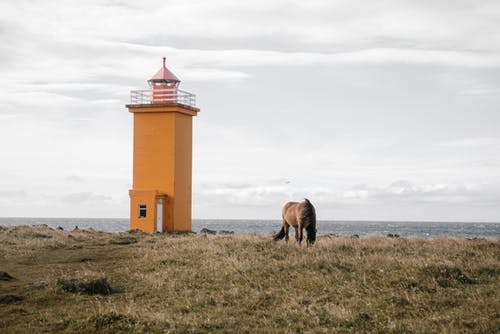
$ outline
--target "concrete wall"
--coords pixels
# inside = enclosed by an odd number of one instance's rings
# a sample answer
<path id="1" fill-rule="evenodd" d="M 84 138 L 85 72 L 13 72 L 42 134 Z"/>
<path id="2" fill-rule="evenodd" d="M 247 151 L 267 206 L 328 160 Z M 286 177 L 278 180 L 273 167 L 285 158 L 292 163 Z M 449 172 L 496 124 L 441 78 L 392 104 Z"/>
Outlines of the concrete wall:
<path id="1" fill-rule="evenodd" d="M 168 199 L 164 205 L 164 225 L 167 231 L 191 231 L 192 227 L 191 222 L 192 154 L 192 116 L 197 115 L 198 109 L 185 107 L 178 104 L 166 104 L 164 105 L 128 105 L 129 111 L 134 113 L 134 135 L 133 188 L 130 192 L 131 200 L 131 228 L 138 228 L 146 232 L 146 228 L 137 227 L 143 218 L 137 218 L 137 208 L 139 199 L 151 204 L 157 194 L 166 194 Z M 149 226 L 156 223 L 156 212 L 154 222 L 149 222 L 149 217 L 145 217 L 148 222 L 144 226 Z M 152 205 L 151 209 L 156 210 L 156 205 Z M 151 233 L 151 228 L 147 227 L 147 231 Z"/>

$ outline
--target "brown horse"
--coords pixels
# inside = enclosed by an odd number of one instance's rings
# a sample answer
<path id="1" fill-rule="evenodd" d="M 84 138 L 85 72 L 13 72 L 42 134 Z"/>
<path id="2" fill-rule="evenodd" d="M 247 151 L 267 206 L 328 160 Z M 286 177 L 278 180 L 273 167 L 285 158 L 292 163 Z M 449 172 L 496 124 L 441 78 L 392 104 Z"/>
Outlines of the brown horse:
<path id="1" fill-rule="evenodd" d="M 295 228 L 295 237 L 300 246 L 303 236 L 303 229 L 305 228 L 307 232 L 307 246 L 314 244 L 316 237 L 316 215 L 314 207 L 308 199 L 303 202 L 290 202 L 286 203 L 282 210 L 283 225 L 280 231 L 272 238 L 276 241 L 280 240 L 284 238 L 288 243 L 289 235 L 289 227 L 291 226 Z"/>

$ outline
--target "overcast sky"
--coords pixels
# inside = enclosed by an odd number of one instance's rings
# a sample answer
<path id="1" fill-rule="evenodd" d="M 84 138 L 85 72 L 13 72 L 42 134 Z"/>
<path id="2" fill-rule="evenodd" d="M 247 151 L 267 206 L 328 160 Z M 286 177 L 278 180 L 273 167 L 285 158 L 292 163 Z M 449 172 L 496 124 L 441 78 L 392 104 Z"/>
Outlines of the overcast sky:
<path id="1" fill-rule="evenodd" d="M 194 119 L 193 175 L 193 217 L 198 218 L 280 218 L 281 206 L 287 201 L 309 198 L 317 208 L 319 219 L 336 219 L 467 221 L 500 221 L 500 2 L 495 0 L 371 1 L 267 1 L 256 0 L 168 1 L 35 1 L 15 0 L 0 3 L 0 216 L 71 217 L 128 217 L 132 170 L 132 116 L 126 109 L 131 90 L 147 88 L 147 81 L 161 66 L 161 58 L 166 55 L 168 68 L 182 80 L 181 89 L 195 93 L 201 113 Z"/>

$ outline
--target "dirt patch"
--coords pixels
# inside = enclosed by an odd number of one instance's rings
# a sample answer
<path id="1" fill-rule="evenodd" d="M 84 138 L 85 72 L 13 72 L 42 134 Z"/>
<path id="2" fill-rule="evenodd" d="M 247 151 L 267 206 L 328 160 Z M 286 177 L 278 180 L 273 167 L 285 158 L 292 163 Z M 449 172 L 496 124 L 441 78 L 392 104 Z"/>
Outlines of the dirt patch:
<path id="1" fill-rule="evenodd" d="M 0 295 L 0 304 L 11 304 L 24 300 L 24 297 L 22 296 L 9 294 L 7 295 Z"/>
<path id="2" fill-rule="evenodd" d="M 431 266 L 424 269 L 425 274 L 430 275 L 434 278 L 441 287 L 450 287 L 456 284 L 476 284 L 475 280 L 470 278 L 457 267 L 439 266 Z"/>
<path id="3" fill-rule="evenodd" d="M 118 238 L 110 240 L 110 244 L 123 245 L 125 245 L 137 243 L 137 239 L 132 237 L 120 237 L 122 238 Z"/>
<path id="4" fill-rule="evenodd" d="M 0 281 L 10 281 L 14 279 L 14 277 L 12 277 L 9 273 L 2 271 L 0 271 Z"/>

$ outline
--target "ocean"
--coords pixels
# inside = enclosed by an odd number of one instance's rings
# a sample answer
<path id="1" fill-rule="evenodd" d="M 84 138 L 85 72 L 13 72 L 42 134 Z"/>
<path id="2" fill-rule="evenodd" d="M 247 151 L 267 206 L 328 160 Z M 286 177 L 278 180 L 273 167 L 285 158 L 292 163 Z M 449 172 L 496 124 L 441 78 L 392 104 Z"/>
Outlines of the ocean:
<path id="1" fill-rule="evenodd" d="M 332 234 L 343 236 L 349 236 L 356 235 L 363 236 L 377 234 L 381 235 L 396 234 L 402 237 L 416 237 L 431 238 L 450 237 L 473 238 L 500 238 L 500 223 L 443 222 L 389 221 L 317 221 L 318 235 Z M 77 226 L 81 229 L 91 229 L 113 232 L 127 231 L 129 227 L 129 220 L 125 218 L 17 218 L 0 217 L 0 226 L 39 225 L 45 224 L 51 227 L 55 228 L 60 226 L 66 230 L 72 230 Z M 227 220 L 205 219 L 193 219 L 193 232 L 199 232 L 204 228 L 217 231 L 230 231 L 239 233 L 274 234 L 281 228 L 281 220 Z"/>

